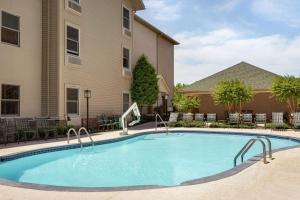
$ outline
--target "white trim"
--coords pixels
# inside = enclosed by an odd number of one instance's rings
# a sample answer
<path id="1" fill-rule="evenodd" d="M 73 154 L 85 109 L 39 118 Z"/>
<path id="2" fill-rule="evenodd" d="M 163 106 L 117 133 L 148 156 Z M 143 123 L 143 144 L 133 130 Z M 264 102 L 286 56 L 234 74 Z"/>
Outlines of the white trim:
<path id="1" fill-rule="evenodd" d="M 130 72 L 132 71 L 132 65 L 131 67 L 132 62 L 131 64 L 132 56 L 132 52 L 131 48 L 125 45 L 122 45 L 122 55 L 121 53 L 122 57 L 122 62 L 121 66 L 122 64 L 122 69 Z M 129 50 L 129 68 L 124 67 L 123 63 L 124 55 L 124 48 Z"/>
<path id="2" fill-rule="evenodd" d="M 65 84 L 64 95 L 64 112 L 65 116 L 69 115 L 74 116 L 81 116 L 81 89 L 80 85 L 70 84 Z M 67 89 L 78 89 L 78 113 L 76 114 L 68 114 L 67 111 Z"/>
<path id="3" fill-rule="evenodd" d="M 0 25 L 1 23 L 0 28 L 0 42 L 3 44 L 9 45 L 15 47 L 19 47 L 20 49 L 21 45 L 21 36 L 20 38 L 21 30 L 21 17 L 17 15 L 11 13 L 4 10 L 0 10 Z M 19 22 L 19 30 L 12 29 L 8 27 L 2 25 L 2 14 L 3 12 L 18 18 Z M 18 33 L 18 44 L 16 45 L 17 44 L 13 44 L 6 42 L 2 42 L 2 27 L 3 27 L 10 30 L 15 31 Z"/>
<path id="4" fill-rule="evenodd" d="M 122 33 L 122 34 L 128 36 L 126 37 L 130 37 L 125 34 L 125 30 L 131 33 L 132 33 L 132 28 L 133 22 L 132 17 L 133 19 L 132 15 L 133 17 L 132 12 L 133 11 L 124 4 L 122 4 L 122 9 L 121 13 L 122 13 L 121 19 Z M 125 27 L 124 26 L 124 21 L 123 23 L 124 15 L 124 10 L 123 10 L 124 8 L 128 10 L 129 12 L 129 29 Z"/>
<path id="5" fill-rule="evenodd" d="M 65 10 L 69 11 L 70 12 L 79 16 L 81 16 L 81 12 L 79 12 L 69 7 L 68 3 L 71 1 L 72 3 L 76 4 L 81 7 L 82 10 L 81 0 L 79 0 L 79 3 L 76 2 L 72 0 L 65 0 Z"/>
<path id="6" fill-rule="evenodd" d="M 65 21 L 65 35 L 64 33 L 65 37 L 64 36 L 65 43 L 64 41 L 65 45 L 65 55 L 67 56 L 71 56 L 80 58 L 81 51 L 80 47 L 81 47 L 80 41 L 81 43 L 81 33 L 80 26 L 67 21 Z M 68 53 L 67 44 L 67 27 L 69 26 L 78 30 L 78 55 L 76 55 Z"/>
<path id="7" fill-rule="evenodd" d="M 129 94 L 129 102 L 128 109 L 130 107 L 132 102 L 131 101 L 131 92 L 129 91 L 122 91 L 122 103 L 121 101 L 122 105 L 121 108 L 122 106 L 122 113 L 124 113 L 124 94 Z"/>

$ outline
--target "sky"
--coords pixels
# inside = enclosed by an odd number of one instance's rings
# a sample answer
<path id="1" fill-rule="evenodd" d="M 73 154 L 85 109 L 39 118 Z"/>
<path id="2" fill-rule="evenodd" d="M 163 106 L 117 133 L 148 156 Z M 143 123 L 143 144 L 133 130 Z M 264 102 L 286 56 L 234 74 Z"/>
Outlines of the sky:
<path id="1" fill-rule="evenodd" d="M 138 12 L 139 15 L 181 43 L 180 45 L 175 47 L 175 82 L 189 84 L 243 61 L 265 69 L 281 75 L 291 75 L 300 76 L 300 0 L 144 0 L 147 10 Z"/>

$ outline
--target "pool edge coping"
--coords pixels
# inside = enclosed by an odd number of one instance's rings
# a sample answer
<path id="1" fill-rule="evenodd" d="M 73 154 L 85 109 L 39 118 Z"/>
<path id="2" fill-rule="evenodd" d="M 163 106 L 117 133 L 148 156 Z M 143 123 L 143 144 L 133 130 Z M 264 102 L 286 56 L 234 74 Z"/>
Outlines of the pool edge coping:
<path id="1" fill-rule="evenodd" d="M 0 185 L 13 187 L 20 188 L 37 190 L 46 191 L 69 192 L 106 192 L 127 191 L 142 190 L 159 189 L 172 188 L 202 184 L 219 180 L 227 178 L 235 175 L 243 171 L 261 160 L 261 153 L 245 161 L 245 162 L 230 169 L 213 175 L 196 179 L 185 181 L 175 186 L 148 185 L 134 186 L 108 187 L 79 187 L 57 186 L 39 184 L 29 183 L 24 183 L 12 181 L 0 178 Z M 273 138 L 283 139 L 295 141 L 300 143 L 300 137 L 284 136 L 280 135 L 271 133 L 257 133 L 245 131 L 241 131 L 233 132 L 222 130 L 195 130 L 183 129 L 181 130 L 172 130 L 169 132 L 180 132 L 200 134 L 206 133 L 206 134 L 239 135 L 257 136 L 261 135 L 266 136 Z M 0 163 L 9 161 L 24 157 L 40 154 L 70 149 L 80 148 L 80 144 L 73 144 L 69 145 L 62 145 L 55 147 L 48 147 L 8 154 L 4 156 L 0 156 Z M 155 132 L 152 130 L 147 130 L 149 131 L 139 132 L 134 134 L 121 137 L 114 138 L 96 141 L 94 145 L 100 145 L 118 142 L 123 141 L 137 137 L 150 134 L 157 133 L 165 133 L 165 131 L 159 131 Z M 300 144 L 295 146 L 281 148 L 279 149 L 273 150 L 273 153 L 284 151 L 297 148 L 300 148 Z M 88 142 L 83 145 L 86 146 L 91 146 Z"/>

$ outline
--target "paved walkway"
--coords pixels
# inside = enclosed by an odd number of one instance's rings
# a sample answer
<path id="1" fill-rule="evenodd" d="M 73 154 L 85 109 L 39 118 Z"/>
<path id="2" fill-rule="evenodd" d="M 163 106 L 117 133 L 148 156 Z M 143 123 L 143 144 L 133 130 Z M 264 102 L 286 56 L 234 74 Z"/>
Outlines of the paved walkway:
<path id="1" fill-rule="evenodd" d="M 168 188 L 164 189 L 143 190 L 135 191 L 113 192 L 93 192 L 89 193 L 77 192 L 68 192 L 42 191 L 4 186 L 0 186 L 0 200 L 66 200 L 70 199 L 75 200 L 83 200 L 87 199 L 96 200 L 126 200 L 151 200 L 155 199 L 172 200 L 249 200 L 300 200 L 300 148 L 279 152 L 274 154 L 275 160 L 266 165 L 260 162 L 231 177 L 208 183 L 190 186 Z M 18 152 L 28 150 L 52 146 L 65 145 L 66 141 L 51 141 L 41 144 L 35 143 L 31 143 L 24 146 L 15 146 L 11 145 L 7 148 L 0 149 L 0 155 L 4 155 Z M 253 130 L 209 129 L 207 130 L 234 132 L 249 132 L 269 134 L 271 133 L 269 130 Z M 96 135 L 93 138 L 97 140 L 120 137 L 119 131 Z M 300 132 L 286 131 L 282 132 L 271 132 L 274 134 L 291 136 L 300 138 Z M 132 130 L 129 134 L 134 134 L 139 132 L 139 130 Z M 206 130 L 208 129 L 191 129 L 194 130 Z M 76 143 L 76 140 L 72 140 L 71 143 Z M 86 137 L 84 140 L 88 141 Z"/>

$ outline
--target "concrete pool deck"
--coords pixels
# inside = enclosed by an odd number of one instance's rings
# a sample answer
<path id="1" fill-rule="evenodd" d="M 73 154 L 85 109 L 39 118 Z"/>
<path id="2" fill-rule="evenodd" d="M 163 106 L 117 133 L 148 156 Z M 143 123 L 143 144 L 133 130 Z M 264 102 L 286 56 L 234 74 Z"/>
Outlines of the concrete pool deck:
<path id="1" fill-rule="evenodd" d="M 230 200 L 241 199 L 246 200 L 250 199 L 279 200 L 289 200 L 300 199 L 300 148 L 297 148 L 274 153 L 275 160 L 265 166 L 261 161 L 233 176 L 215 181 L 197 185 L 185 186 L 168 188 L 130 191 L 100 192 L 69 192 L 45 191 L 21 188 L 0 185 L 0 200 L 40 200 L 42 196 L 43 199 L 56 200 L 60 200 L 72 199 L 76 200 L 91 199 L 102 199 L 106 200 L 111 199 L 139 199 L 192 199 Z M 17 145 L 0 146 L 0 156 L 36 149 L 66 145 L 66 139 L 57 141 L 53 140 L 49 141 L 35 142 Z M 300 138 L 300 132 L 290 131 L 251 130 L 235 129 L 209 129 L 199 128 L 185 129 L 177 128 L 171 130 L 192 130 L 209 131 L 232 132 L 244 132 L 260 134 L 286 136 Z M 96 141 L 120 137 L 120 131 L 114 131 L 92 136 Z M 137 128 L 136 130 L 131 130 L 129 134 L 135 134 L 141 132 L 154 130 L 152 129 L 141 129 Z M 73 139 L 70 143 L 76 144 L 77 140 Z M 87 138 L 83 138 L 83 141 L 88 142 Z"/>

